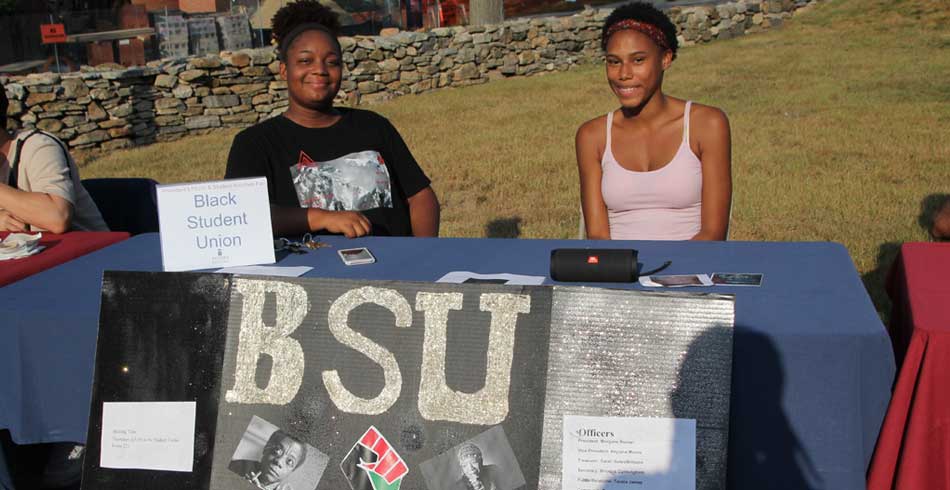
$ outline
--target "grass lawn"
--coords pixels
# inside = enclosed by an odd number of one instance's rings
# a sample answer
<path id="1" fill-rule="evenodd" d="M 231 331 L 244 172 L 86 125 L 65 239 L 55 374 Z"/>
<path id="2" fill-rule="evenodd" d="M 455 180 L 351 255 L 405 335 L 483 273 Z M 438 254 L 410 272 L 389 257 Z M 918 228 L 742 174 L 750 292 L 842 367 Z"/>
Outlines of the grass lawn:
<path id="1" fill-rule="evenodd" d="M 783 28 L 734 40 L 683 49 L 666 77 L 666 93 L 721 107 L 730 116 L 733 132 L 734 205 L 731 240 L 805 241 L 836 241 L 847 246 L 880 312 L 887 309 L 882 279 L 901 242 L 928 239 L 920 224 L 929 196 L 950 192 L 950 28 L 950 4 L 945 0 L 832 0 L 787 22 Z M 532 238 L 576 237 L 579 199 L 573 144 L 575 129 L 584 121 L 616 107 L 605 81 L 601 65 L 546 76 L 498 81 L 479 86 L 405 97 L 371 107 L 392 120 L 432 179 L 443 205 L 442 236 L 518 236 Z M 211 134 L 104 155 L 85 157 L 82 177 L 147 176 L 164 183 L 221 178 L 234 131 L 218 131 Z"/>

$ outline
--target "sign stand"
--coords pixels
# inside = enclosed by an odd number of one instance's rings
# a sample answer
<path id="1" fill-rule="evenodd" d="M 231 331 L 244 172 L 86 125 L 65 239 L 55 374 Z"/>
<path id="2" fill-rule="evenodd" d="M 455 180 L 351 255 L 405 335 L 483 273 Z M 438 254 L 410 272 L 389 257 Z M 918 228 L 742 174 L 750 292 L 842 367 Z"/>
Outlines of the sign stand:
<path id="1" fill-rule="evenodd" d="M 66 42 L 66 38 L 64 25 L 55 23 L 53 16 L 49 14 L 50 24 L 42 24 L 40 27 L 42 43 L 45 44 L 53 44 L 54 50 L 54 54 L 56 65 L 56 72 L 61 74 L 61 68 L 58 53 L 58 48 L 57 44 Z"/>
<path id="2" fill-rule="evenodd" d="M 57 73 L 61 72 L 60 64 L 58 54 L 58 46 L 55 44 L 53 44 L 55 61 L 56 63 Z M 51 25 L 53 22 L 53 18 L 51 13 L 50 15 L 50 19 Z"/>

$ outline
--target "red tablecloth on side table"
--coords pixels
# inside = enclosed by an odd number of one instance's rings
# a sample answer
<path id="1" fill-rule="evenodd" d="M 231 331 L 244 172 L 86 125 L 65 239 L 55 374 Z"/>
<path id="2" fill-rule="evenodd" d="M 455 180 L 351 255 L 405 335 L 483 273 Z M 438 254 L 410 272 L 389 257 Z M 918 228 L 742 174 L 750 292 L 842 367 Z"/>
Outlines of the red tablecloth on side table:
<path id="1" fill-rule="evenodd" d="M 890 331 L 899 368 L 899 374 L 868 474 L 868 490 L 925 490 L 950 489 L 950 243 L 907 243 L 902 246 L 900 255 L 891 270 L 887 285 L 893 308 Z"/>
<path id="2" fill-rule="evenodd" d="M 18 259 L 0 261 L 0 287 L 68 261 L 120 241 L 127 239 L 130 235 L 125 232 L 81 232 L 77 231 L 61 234 L 43 233 L 40 243 L 47 248 L 29 257 Z M 9 233 L 0 231 L 0 238 L 5 238 Z"/>

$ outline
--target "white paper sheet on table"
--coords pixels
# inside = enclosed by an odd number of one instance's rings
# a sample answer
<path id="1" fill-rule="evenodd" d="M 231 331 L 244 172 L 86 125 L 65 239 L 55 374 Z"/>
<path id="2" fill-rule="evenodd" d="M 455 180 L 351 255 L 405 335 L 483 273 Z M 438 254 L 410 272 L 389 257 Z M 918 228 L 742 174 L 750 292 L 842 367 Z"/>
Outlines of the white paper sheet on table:
<path id="1" fill-rule="evenodd" d="M 5 260 L 16 259 L 30 256 L 39 252 L 46 247 L 39 245 L 39 241 L 42 237 L 42 233 L 31 234 L 27 233 L 11 233 L 5 238 L 0 240 L 0 260 Z"/>
<path id="2" fill-rule="evenodd" d="M 276 276 L 281 277 L 299 277 L 313 269 L 313 267 L 305 266 L 237 266 L 219 269 L 212 272 L 223 273 L 250 275 Z"/>
<path id="3" fill-rule="evenodd" d="M 102 418 L 100 466 L 106 468 L 156 470 L 187 472 L 193 471 L 196 408 L 196 402 L 103 402 Z"/>
<path id="4" fill-rule="evenodd" d="M 694 490 L 696 475 L 696 425 L 694 419 L 650 418 L 642 417 L 595 417 L 566 415 L 563 421 L 562 472 L 562 486 L 575 490 Z"/>
<path id="5" fill-rule="evenodd" d="M 474 283 L 481 282 L 496 282 L 509 285 L 541 285 L 547 277 L 543 276 L 534 276 L 505 273 L 489 274 L 481 274 L 468 271 L 453 271 L 446 274 L 436 281 L 442 283 L 463 283 L 470 282 Z"/>
<path id="6" fill-rule="evenodd" d="M 36 254 L 45 249 L 45 246 L 39 245 L 30 249 L 11 254 L 0 254 L 0 261 L 18 259 L 28 257 Z"/>

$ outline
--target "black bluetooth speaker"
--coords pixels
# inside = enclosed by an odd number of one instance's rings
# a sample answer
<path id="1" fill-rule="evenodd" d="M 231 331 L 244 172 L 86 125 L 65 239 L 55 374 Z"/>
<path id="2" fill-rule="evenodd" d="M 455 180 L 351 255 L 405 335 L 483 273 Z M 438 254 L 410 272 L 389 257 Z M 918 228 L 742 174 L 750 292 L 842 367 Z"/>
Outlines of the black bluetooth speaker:
<path id="1" fill-rule="evenodd" d="M 550 272 L 552 280 L 567 282 L 633 282 L 638 280 L 637 250 L 631 249 L 556 249 L 551 252 Z"/>

